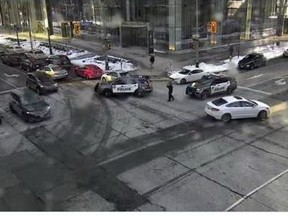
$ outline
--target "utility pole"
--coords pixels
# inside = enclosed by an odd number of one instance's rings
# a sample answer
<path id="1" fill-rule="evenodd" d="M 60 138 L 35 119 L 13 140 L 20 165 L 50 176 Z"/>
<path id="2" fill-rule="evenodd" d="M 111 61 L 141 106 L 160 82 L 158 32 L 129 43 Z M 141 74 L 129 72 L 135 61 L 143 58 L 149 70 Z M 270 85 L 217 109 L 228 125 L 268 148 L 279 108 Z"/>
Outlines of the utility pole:
<path id="1" fill-rule="evenodd" d="M 198 0 L 196 0 L 196 10 L 195 8 L 196 12 L 195 14 L 196 16 L 196 66 L 198 69 L 199 65 L 199 4 Z"/>
<path id="2" fill-rule="evenodd" d="M 251 26 L 252 10 L 252 0 L 248 0 L 247 3 L 247 12 L 246 16 L 245 29 L 245 40 L 249 40 L 250 38 Z"/>
<path id="3" fill-rule="evenodd" d="M 29 29 L 29 37 L 30 41 L 31 51 L 33 51 L 33 46 L 32 35 L 32 31 L 31 33 L 32 29 L 31 21 L 30 10 L 30 1 L 28 0 L 27 3 L 27 14 Z"/>

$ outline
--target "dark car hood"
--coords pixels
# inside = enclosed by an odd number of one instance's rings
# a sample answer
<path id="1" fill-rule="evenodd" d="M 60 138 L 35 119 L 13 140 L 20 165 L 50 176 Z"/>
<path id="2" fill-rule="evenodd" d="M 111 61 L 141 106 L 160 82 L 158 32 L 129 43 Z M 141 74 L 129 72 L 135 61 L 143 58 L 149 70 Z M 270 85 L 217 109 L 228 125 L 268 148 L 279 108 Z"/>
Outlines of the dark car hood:
<path id="1" fill-rule="evenodd" d="M 55 82 L 51 81 L 47 81 L 45 82 L 41 82 L 41 86 L 42 85 L 46 87 L 54 87 Z"/>
<path id="2" fill-rule="evenodd" d="M 48 110 L 49 106 L 50 108 L 49 104 L 44 101 L 38 101 L 40 102 L 30 104 L 24 105 L 24 107 L 26 110 L 31 112 L 40 111 Z"/>

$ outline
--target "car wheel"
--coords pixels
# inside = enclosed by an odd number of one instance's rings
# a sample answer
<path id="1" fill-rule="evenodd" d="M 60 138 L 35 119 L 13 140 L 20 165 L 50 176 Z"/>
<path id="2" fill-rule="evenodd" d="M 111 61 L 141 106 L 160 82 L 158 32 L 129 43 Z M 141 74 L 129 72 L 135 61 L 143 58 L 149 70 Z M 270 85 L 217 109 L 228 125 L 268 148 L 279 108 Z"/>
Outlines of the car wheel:
<path id="1" fill-rule="evenodd" d="M 12 105 L 9 105 L 9 108 L 12 113 L 15 113 L 15 111 Z"/>
<path id="2" fill-rule="evenodd" d="M 186 84 L 187 82 L 188 81 L 184 78 L 180 80 L 180 84 Z"/>
<path id="3" fill-rule="evenodd" d="M 99 87 L 99 82 L 97 82 L 94 88 L 94 92 L 97 92 Z"/>
<path id="4" fill-rule="evenodd" d="M 206 99 L 208 98 L 209 94 L 207 91 L 204 91 L 201 95 L 201 99 L 205 100 Z"/>
<path id="5" fill-rule="evenodd" d="M 226 91 L 226 92 L 228 95 L 232 94 L 233 90 L 231 87 L 228 87 Z"/>
<path id="6" fill-rule="evenodd" d="M 252 71 L 255 67 L 255 65 L 253 64 L 252 65 L 251 63 L 250 68 Z"/>
<path id="7" fill-rule="evenodd" d="M 261 111 L 260 111 L 258 115 L 258 119 L 262 121 L 267 119 L 268 115 L 269 114 L 265 111 L 263 110 Z"/>
<path id="8" fill-rule="evenodd" d="M 22 115 L 24 121 L 29 123 L 30 121 L 29 117 L 23 112 L 21 115 Z"/>
<path id="9" fill-rule="evenodd" d="M 110 90 L 104 90 L 103 95 L 106 97 L 111 97 L 112 95 L 112 91 Z"/>
<path id="10" fill-rule="evenodd" d="M 227 113 L 223 115 L 222 115 L 221 119 L 223 122 L 227 122 L 231 121 L 231 115 Z"/>
<path id="11" fill-rule="evenodd" d="M 41 89 L 38 87 L 37 89 L 36 87 L 36 91 L 38 95 L 41 95 L 42 93 Z"/>
<path id="12" fill-rule="evenodd" d="M 134 93 L 135 96 L 139 98 L 140 98 L 144 96 L 143 91 L 136 90 Z"/>

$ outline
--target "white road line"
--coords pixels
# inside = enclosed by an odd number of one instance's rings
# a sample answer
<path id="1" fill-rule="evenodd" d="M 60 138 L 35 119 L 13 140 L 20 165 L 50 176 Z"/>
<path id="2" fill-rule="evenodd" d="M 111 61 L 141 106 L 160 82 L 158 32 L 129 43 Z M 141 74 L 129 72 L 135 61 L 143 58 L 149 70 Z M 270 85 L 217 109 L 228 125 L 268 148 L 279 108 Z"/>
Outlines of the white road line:
<path id="1" fill-rule="evenodd" d="M 24 89 L 26 87 L 22 87 L 20 88 L 16 88 L 8 90 L 2 91 L 0 91 L 0 95 L 3 94 L 10 93 L 11 91 Z"/>
<path id="2" fill-rule="evenodd" d="M 259 93 L 270 96 L 273 94 L 268 92 L 267 92 L 255 89 L 247 87 L 242 86 L 238 86 L 239 89 L 242 89 L 252 91 L 258 93 Z"/>
<path id="3" fill-rule="evenodd" d="M 261 74 L 253 76 L 249 78 L 248 79 L 248 80 L 258 78 L 263 76 L 265 74 Z"/>
<path id="4" fill-rule="evenodd" d="M 1 77 L 0 80 L 1 80 L 7 84 L 15 88 L 18 88 L 16 86 L 10 83 L 5 80 L 4 81 Z"/>
<path id="5" fill-rule="evenodd" d="M 285 170 L 271 179 L 266 182 L 253 190 L 243 197 L 227 208 L 225 211 L 229 211 L 231 210 L 244 201 L 244 200 L 248 198 L 255 193 L 260 190 L 264 187 L 271 183 L 282 176 L 288 172 L 288 169 Z"/>

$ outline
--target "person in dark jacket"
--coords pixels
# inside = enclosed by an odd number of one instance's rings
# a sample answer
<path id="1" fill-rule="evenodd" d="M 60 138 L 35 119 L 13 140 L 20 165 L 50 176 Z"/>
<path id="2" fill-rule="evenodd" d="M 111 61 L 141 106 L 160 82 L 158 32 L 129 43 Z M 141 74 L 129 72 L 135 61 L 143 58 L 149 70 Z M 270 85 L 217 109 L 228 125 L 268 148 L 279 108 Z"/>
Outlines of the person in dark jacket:
<path id="1" fill-rule="evenodd" d="M 173 91 L 173 88 L 172 81 L 169 81 L 167 85 L 168 91 L 168 101 L 172 101 L 170 100 L 174 101 L 174 96 L 172 95 Z"/>

